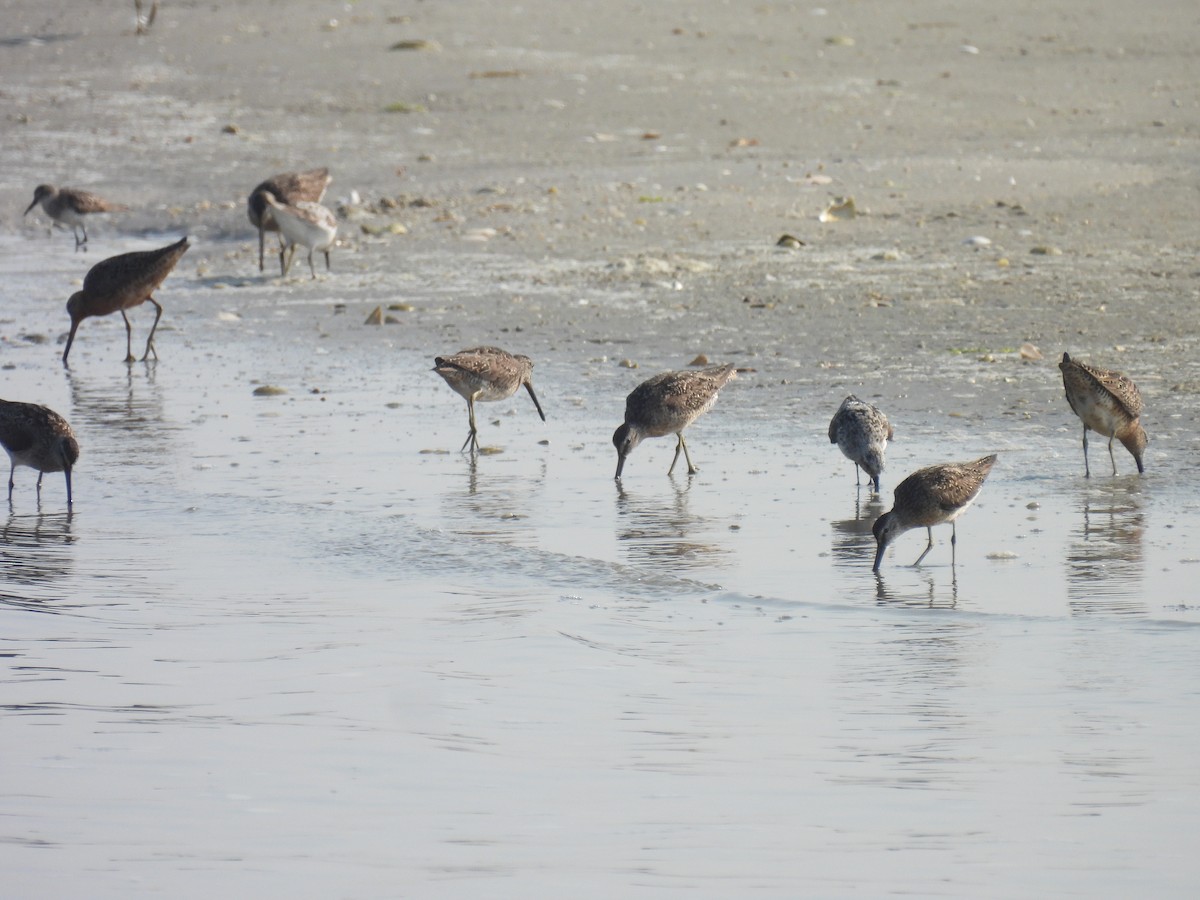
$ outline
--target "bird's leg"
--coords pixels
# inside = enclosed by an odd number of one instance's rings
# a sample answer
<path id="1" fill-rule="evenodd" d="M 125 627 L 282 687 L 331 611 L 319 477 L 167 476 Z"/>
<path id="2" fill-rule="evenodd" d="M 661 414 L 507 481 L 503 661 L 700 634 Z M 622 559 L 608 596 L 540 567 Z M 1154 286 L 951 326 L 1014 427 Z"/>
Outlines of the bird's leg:
<path id="1" fill-rule="evenodd" d="M 952 527 L 952 536 L 951 540 L 952 550 L 952 568 L 955 568 L 956 558 L 956 523 L 952 519 L 951 523 Z"/>
<path id="2" fill-rule="evenodd" d="M 15 462 L 13 462 L 10 469 L 10 475 L 8 483 L 8 499 L 11 503 L 14 486 Z"/>
<path id="3" fill-rule="evenodd" d="M 913 567 L 919 566 L 922 561 L 928 553 L 933 548 L 932 527 L 927 527 L 928 537 L 928 543 L 926 548 L 913 564 Z"/>
<path id="4" fill-rule="evenodd" d="M 264 271 L 265 236 L 265 232 L 261 222 L 258 229 L 259 233 L 259 256 L 260 272 Z"/>
<path id="5" fill-rule="evenodd" d="M 855 461 L 856 477 L 856 486 L 859 486 L 861 484 L 860 477 L 860 468 L 859 464 Z"/>
<path id="6" fill-rule="evenodd" d="M 313 255 L 314 251 L 310 247 L 308 255 L 308 260 L 310 267 L 310 271 L 312 279 L 316 280 L 315 268 L 313 262 Z"/>
<path id="7" fill-rule="evenodd" d="M 679 444 L 682 448 L 688 465 L 688 474 L 693 475 L 698 472 L 698 468 L 694 466 L 691 460 L 682 432 L 679 435 Z"/>
<path id="8" fill-rule="evenodd" d="M 1086 424 L 1083 427 L 1083 447 L 1085 458 L 1085 477 L 1090 477 L 1090 469 L 1088 461 L 1088 441 L 1087 436 L 1088 428 Z"/>
<path id="9" fill-rule="evenodd" d="M 135 358 L 132 353 L 131 348 L 131 324 L 124 309 L 120 310 L 127 332 L 127 354 L 125 361 L 128 363 L 134 362 Z"/>
<path id="10" fill-rule="evenodd" d="M 678 433 L 678 439 L 672 463 L 668 471 L 668 475 L 671 475 L 676 464 L 681 449 L 683 445 L 683 440 L 682 433 Z"/>
<path id="11" fill-rule="evenodd" d="M 1114 456 L 1113 455 L 1113 441 L 1115 437 L 1115 430 L 1114 433 L 1110 438 L 1108 445 L 1108 449 L 1110 456 L 1110 461 L 1112 464 L 1112 475 L 1115 476 L 1118 474 Z"/>
<path id="12" fill-rule="evenodd" d="M 327 272 L 331 271 L 330 259 L 330 255 L 328 250 L 324 250 L 324 255 L 326 264 Z"/>
<path id="13" fill-rule="evenodd" d="M 154 360 L 158 359 L 156 350 L 153 344 L 153 337 L 163 311 L 162 305 L 151 296 L 146 299 L 156 307 L 156 316 L 148 337 L 145 352 L 142 361 L 146 361 L 152 352 L 154 355 Z"/>
<path id="14" fill-rule="evenodd" d="M 477 434 L 477 430 L 474 407 L 474 399 L 475 395 L 471 395 L 467 398 L 469 413 L 469 420 L 470 430 L 467 438 L 463 445 L 460 449 L 460 453 L 466 451 L 469 445 L 472 456 L 478 448 Z"/>

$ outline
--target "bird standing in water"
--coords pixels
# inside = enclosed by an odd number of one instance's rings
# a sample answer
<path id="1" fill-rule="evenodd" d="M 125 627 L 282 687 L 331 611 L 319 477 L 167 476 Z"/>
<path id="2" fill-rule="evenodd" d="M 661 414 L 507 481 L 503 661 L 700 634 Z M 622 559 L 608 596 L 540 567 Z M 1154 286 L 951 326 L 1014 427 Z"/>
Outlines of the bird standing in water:
<path id="1" fill-rule="evenodd" d="M 829 441 L 838 445 L 841 453 L 856 464 L 856 485 L 860 484 L 859 469 L 867 473 L 875 493 L 880 492 L 880 476 L 885 464 L 886 443 L 893 438 L 893 430 L 887 418 L 879 409 L 860 400 L 853 394 L 845 398 L 832 419 L 829 428 Z"/>
<path id="2" fill-rule="evenodd" d="M 735 368 L 731 363 L 702 369 L 664 372 L 643 382 L 627 396 L 624 423 L 616 429 L 612 440 L 619 456 L 615 478 L 620 480 L 627 455 L 645 438 L 676 434 L 678 438 L 674 456 L 667 475 L 672 474 L 681 449 L 687 462 L 689 475 L 694 475 L 698 470 L 691 461 L 683 435 L 683 430 L 715 404 L 719 390 L 729 381 L 736 377 Z"/>
<path id="3" fill-rule="evenodd" d="M 49 183 L 36 186 L 33 200 L 25 211 L 24 216 L 40 204 L 43 210 L 52 220 L 55 225 L 68 225 L 72 227 L 75 240 L 75 249 L 86 251 L 88 239 L 85 218 L 90 215 L 127 210 L 127 206 L 111 202 L 91 192 L 69 187 L 57 188 Z"/>
<path id="4" fill-rule="evenodd" d="M 474 405 L 476 401 L 493 402 L 510 398 L 522 385 L 527 390 L 542 421 L 546 418 L 534 391 L 531 381 L 533 363 L 527 356 L 510 354 L 500 348 L 486 346 L 462 350 L 449 356 L 435 358 L 434 371 L 442 377 L 450 387 L 467 400 L 470 430 L 460 452 L 469 449 L 473 453 L 479 449 Z"/>
<path id="5" fill-rule="evenodd" d="M 949 522 L 952 526 L 952 566 L 956 541 L 955 520 L 966 511 L 978 495 L 996 460 L 996 454 L 970 462 L 939 464 L 920 469 L 908 476 L 895 488 L 893 509 L 879 517 L 872 528 L 878 545 L 873 570 L 878 572 L 886 547 L 899 535 L 913 528 L 926 527 L 928 535 L 928 545 L 913 565 L 918 566 L 933 546 L 932 526 Z"/>
<path id="6" fill-rule="evenodd" d="M 62 360 L 65 367 L 79 324 L 87 317 L 108 315 L 119 310 L 124 320 L 127 332 L 127 362 L 135 361 L 131 349 L 131 327 L 126 311 L 148 301 L 156 307 L 156 316 L 147 341 L 143 361 L 153 352 L 158 357 L 152 342 L 163 308 L 152 295 L 171 272 L 190 245 L 185 237 L 178 242 L 155 250 L 131 252 L 108 258 L 93 266 L 84 279 L 82 289 L 71 296 L 67 304 L 71 325 Z"/>
<path id="7" fill-rule="evenodd" d="M 44 406 L 21 402 L 0 400 L 0 442 L 10 459 L 10 475 L 8 483 L 8 498 L 11 503 L 14 486 L 14 474 L 17 466 L 26 466 L 38 470 L 37 493 L 39 501 L 43 473 L 64 471 L 66 483 L 68 508 L 73 504 L 71 474 L 80 452 L 80 448 L 69 423 L 60 415 Z"/>
<path id="8" fill-rule="evenodd" d="M 281 203 L 270 191 L 262 191 L 262 195 L 269 209 L 263 214 L 272 218 L 285 239 L 280 251 L 281 276 L 286 276 L 297 244 L 309 248 L 308 259 L 312 279 L 316 278 L 313 257 L 314 251 L 319 250 L 324 253 L 327 271 L 331 270 L 329 252 L 335 240 L 337 233 L 337 220 L 332 211 L 319 203 L 308 201 L 297 201 L 293 204 Z"/>
<path id="9" fill-rule="evenodd" d="M 1140 392 L 1134 382 L 1121 373 L 1092 366 L 1073 360 L 1065 351 L 1059 366 L 1062 373 L 1066 397 L 1072 409 L 1083 423 L 1083 446 L 1085 458 L 1085 477 L 1090 477 L 1087 435 L 1089 428 L 1109 438 L 1108 445 L 1113 476 L 1118 475 L 1113 454 L 1113 438 L 1120 440 L 1135 460 L 1139 473 L 1144 473 L 1143 455 L 1149 439 L 1139 421 L 1143 406 Z"/>

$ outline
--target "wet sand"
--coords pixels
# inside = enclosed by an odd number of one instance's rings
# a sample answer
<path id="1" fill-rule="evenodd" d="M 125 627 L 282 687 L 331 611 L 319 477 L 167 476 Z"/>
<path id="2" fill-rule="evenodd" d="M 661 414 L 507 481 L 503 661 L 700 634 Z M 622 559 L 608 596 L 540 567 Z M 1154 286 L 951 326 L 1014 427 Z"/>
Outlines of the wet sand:
<path id="1" fill-rule="evenodd" d="M 132 36 L 132 9 L 50 4 L 10 11 L 3 45 L 7 131 L 0 148 L 0 352 L 8 398 L 44 402 L 71 418 L 83 444 L 73 516 L 64 515 L 61 477 L 46 475 L 40 508 L 23 469 L 4 532 L 7 766 L 5 872 L 21 896 L 281 891 L 297 896 L 738 895 L 932 895 L 1191 896 L 1200 875 L 1186 839 L 1197 823 L 1193 573 L 1200 504 L 1194 473 L 1197 311 L 1196 150 L 1200 104 L 1189 71 L 1196 17 L 1181 4 L 1068 4 L 1048 13 L 951 4 L 611 6 L 606 14 L 558 4 L 303 4 L 168 6 L 148 38 Z M 187 232 L 196 244 L 163 288 L 158 365 L 125 367 L 120 318 L 85 321 L 64 372 L 65 300 L 91 264 L 111 254 L 163 244 Z M 244 195 L 270 173 L 318 165 L 335 174 L 327 200 L 345 219 L 330 276 L 259 274 Z M 610 436 L 637 381 L 703 354 L 745 370 L 688 436 L 699 476 L 667 479 L 671 442 L 651 439 L 635 450 L 618 487 Z M 875 578 L 870 527 L 908 470 L 990 452 L 1001 457 L 978 502 L 959 523 L 955 568 L 944 527 L 920 570 L 921 531 L 902 537 Z M 1147 475 L 1119 447 L 1112 479 L 1103 440 L 1092 440 L 1090 481 L 1056 364 L 1062 352 L 1130 373 L 1146 397 Z M 472 463 L 456 452 L 466 432 L 466 405 L 430 371 L 433 356 L 483 342 L 532 356 L 546 424 L 524 396 L 480 407 L 481 441 L 501 451 Z M 881 405 L 897 427 L 880 499 L 853 487 L 853 468 L 826 439 L 829 417 L 850 391 Z M 134 208 L 95 223 L 86 255 L 26 206 L 41 181 L 83 186 Z M 834 196 L 854 196 L 858 218 L 822 224 L 817 217 Z M 136 347 L 153 315 L 133 312 Z M 363 324 L 381 304 L 394 324 Z"/>

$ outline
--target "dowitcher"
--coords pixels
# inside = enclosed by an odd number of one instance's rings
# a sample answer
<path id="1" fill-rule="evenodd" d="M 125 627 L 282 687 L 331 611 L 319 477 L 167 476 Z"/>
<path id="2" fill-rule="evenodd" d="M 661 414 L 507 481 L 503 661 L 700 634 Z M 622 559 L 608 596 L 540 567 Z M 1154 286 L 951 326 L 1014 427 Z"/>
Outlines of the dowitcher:
<path id="1" fill-rule="evenodd" d="M 978 495 L 997 458 L 994 454 L 971 462 L 938 464 L 918 470 L 907 477 L 895 488 L 893 509 L 876 520 L 872 530 L 878 544 L 873 569 L 878 572 L 886 547 L 899 535 L 912 528 L 925 527 L 928 533 L 928 545 L 913 565 L 919 565 L 933 546 L 932 527 L 949 522 L 952 526 L 952 566 L 956 541 L 955 520 L 965 512 Z"/>
<path id="2" fill-rule="evenodd" d="M 294 204 L 300 201 L 320 202 L 332 179 L 327 168 L 320 168 L 307 171 L 282 173 L 271 177 L 256 186 L 249 196 L 247 211 L 250 222 L 259 230 L 260 271 L 264 271 L 264 236 L 267 231 L 278 232 L 279 228 L 271 216 L 263 216 L 268 206 L 261 192 L 269 192 L 284 204 Z"/>
<path id="3" fill-rule="evenodd" d="M 297 244 L 309 248 L 308 260 L 312 277 L 316 278 L 313 262 L 313 252 L 318 249 L 324 253 L 327 272 L 330 268 L 329 250 L 335 241 L 337 233 L 337 219 L 333 212 L 319 203 L 303 200 L 292 203 L 282 203 L 269 191 L 262 191 L 261 195 L 269 209 L 264 214 L 264 219 L 269 216 L 275 223 L 285 239 L 280 251 L 281 276 L 286 276 Z"/>
<path id="4" fill-rule="evenodd" d="M 867 474 L 876 493 L 880 492 L 880 476 L 885 464 L 886 443 L 893 438 L 893 430 L 886 416 L 879 409 L 860 400 L 855 395 L 849 395 L 843 401 L 831 421 L 829 428 L 829 441 L 838 445 L 843 455 L 856 464 L 856 485 L 860 484 L 860 470 Z"/>
<path id="5" fill-rule="evenodd" d="M 526 388 L 542 420 L 546 418 L 534 391 L 531 381 L 533 363 L 527 356 L 511 354 L 499 348 L 483 346 L 463 350 L 449 356 L 435 358 L 434 371 L 442 377 L 450 387 L 467 400 L 470 430 L 460 452 L 470 449 L 473 454 L 479 447 L 474 405 L 476 401 L 491 402 L 510 398 L 522 385 Z"/>
<path id="6" fill-rule="evenodd" d="M 70 225 L 73 231 L 76 250 L 86 250 L 88 239 L 84 217 L 95 214 L 128 210 L 127 206 L 114 203 L 88 191 L 67 187 L 58 188 L 49 184 L 40 184 L 35 189 L 33 200 L 23 215 L 27 214 L 40 204 L 43 210 L 52 220 L 55 225 Z"/>
<path id="7" fill-rule="evenodd" d="M 672 474 L 681 449 L 687 462 L 689 476 L 699 471 L 692 463 L 682 432 L 694 421 L 710 409 L 716 401 L 719 390 L 736 375 L 732 363 L 697 370 L 669 371 L 653 377 L 639 385 L 627 397 L 624 423 L 616 429 L 612 439 L 619 455 L 615 478 L 620 480 L 627 455 L 645 438 L 676 434 L 678 439 L 672 463 L 667 475 Z"/>
<path id="8" fill-rule="evenodd" d="M 176 243 L 154 250 L 125 253 L 102 261 L 91 268 L 84 280 L 82 289 L 71 296 L 66 306 L 72 323 L 62 359 L 65 366 L 79 324 L 87 317 L 108 315 L 119 310 L 124 320 L 127 333 L 127 362 L 135 361 L 131 349 L 131 327 L 126 311 L 148 301 L 156 307 L 156 316 L 147 340 L 143 361 L 153 352 L 157 360 L 153 337 L 163 310 L 162 305 L 151 295 L 163 282 L 189 247 L 188 238 L 184 237 Z"/>
<path id="9" fill-rule="evenodd" d="M 1113 475 L 1118 475 L 1113 454 L 1113 438 L 1120 440 L 1135 460 L 1139 473 L 1144 473 L 1143 454 L 1149 441 L 1139 419 L 1144 405 L 1138 388 L 1130 379 L 1121 373 L 1092 366 L 1073 360 L 1065 351 L 1059 367 L 1062 372 L 1066 397 L 1072 409 L 1083 423 L 1083 447 L 1085 458 L 1085 477 L 1090 477 L 1087 436 L 1089 428 L 1101 435 L 1109 437 L 1108 447 Z"/>
<path id="10" fill-rule="evenodd" d="M 8 486 L 8 498 L 11 503 L 14 486 L 14 475 L 16 466 L 25 466 L 38 470 L 37 493 L 39 501 L 43 473 L 63 471 L 65 475 L 68 507 L 72 504 L 71 471 L 80 454 L 79 445 L 69 424 L 62 416 L 44 406 L 29 403 L 0 400 L 0 442 L 9 456 L 11 465 Z"/>

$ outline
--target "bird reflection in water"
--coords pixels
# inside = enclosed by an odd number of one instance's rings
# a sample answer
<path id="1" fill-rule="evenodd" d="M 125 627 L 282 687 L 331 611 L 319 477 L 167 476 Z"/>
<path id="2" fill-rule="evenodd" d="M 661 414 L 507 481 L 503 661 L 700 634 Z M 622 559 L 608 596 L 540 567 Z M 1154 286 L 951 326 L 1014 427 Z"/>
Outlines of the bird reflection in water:
<path id="1" fill-rule="evenodd" d="M 875 570 L 876 604 L 880 606 L 892 606 L 937 609 L 954 609 L 958 602 L 958 590 L 956 568 L 951 566 L 949 572 L 949 585 L 945 584 L 946 571 L 935 569 L 916 569 L 900 570 L 905 578 L 915 575 L 920 585 L 906 585 L 907 590 L 894 586 L 889 587 L 882 571 Z"/>
<path id="2" fill-rule="evenodd" d="M 467 456 L 467 477 L 465 490 L 447 490 L 444 495 L 444 521 L 458 531 L 472 535 L 517 538 L 520 544 L 533 546 L 536 542 L 536 528 L 529 512 L 535 502 L 535 498 L 547 482 L 546 460 L 540 460 L 538 474 L 531 474 L 524 462 L 518 471 L 508 474 L 493 466 L 486 468 L 481 478 L 475 453 Z"/>
<path id="3" fill-rule="evenodd" d="M 673 478 L 669 480 L 671 494 L 664 498 L 661 487 L 657 487 L 642 495 L 626 489 L 621 480 L 616 481 L 617 513 L 617 540 L 632 562 L 660 562 L 665 560 L 689 568 L 719 567 L 727 563 L 731 551 L 720 544 L 701 541 L 693 537 L 707 527 L 705 520 L 688 512 L 688 495 L 693 479 L 680 482 Z"/>
<path id="4" fill-rule="evenodd" d="M 0 605 L 47 611 L 47 603 L 54 603 L 53 611 L 60 611 L 62 594 L 58 585 L 71 575 L 74 562 L 71 549 L 76 539 L 72 531 L 73 513 L 69 511 L 30 515 L 17 515 L 10 513 L 0 530 Z"/>
<path id="5" fill-rule="evenodd" d="M 831 554 L 835 565 L 857 568 L 865 564 L 869 565 L 875 553 L 875 541 L 872 531 L 873 523 L 885 511 L 881 496 L 867 488 L 867 499 L 863 499 L 863 486 L 859 485 L 856 493 L 853 518 L 831 521 Z"/>
<path id="6" fill-rule="evenodd" d="M 1142 482 L 1134 477 L 1113 482 L 1087 484 L 1079 497 L 1080 526 L 1072 533 L 1066 558 L 1068 604 L 1073 615 L 1105 614 L 1120 615 L 1144 615 L 1148 612 L 1143 593 L 1144 565 L 1143 537 L 1146 529 L 1146 514 L 1142 505 Z"/>

